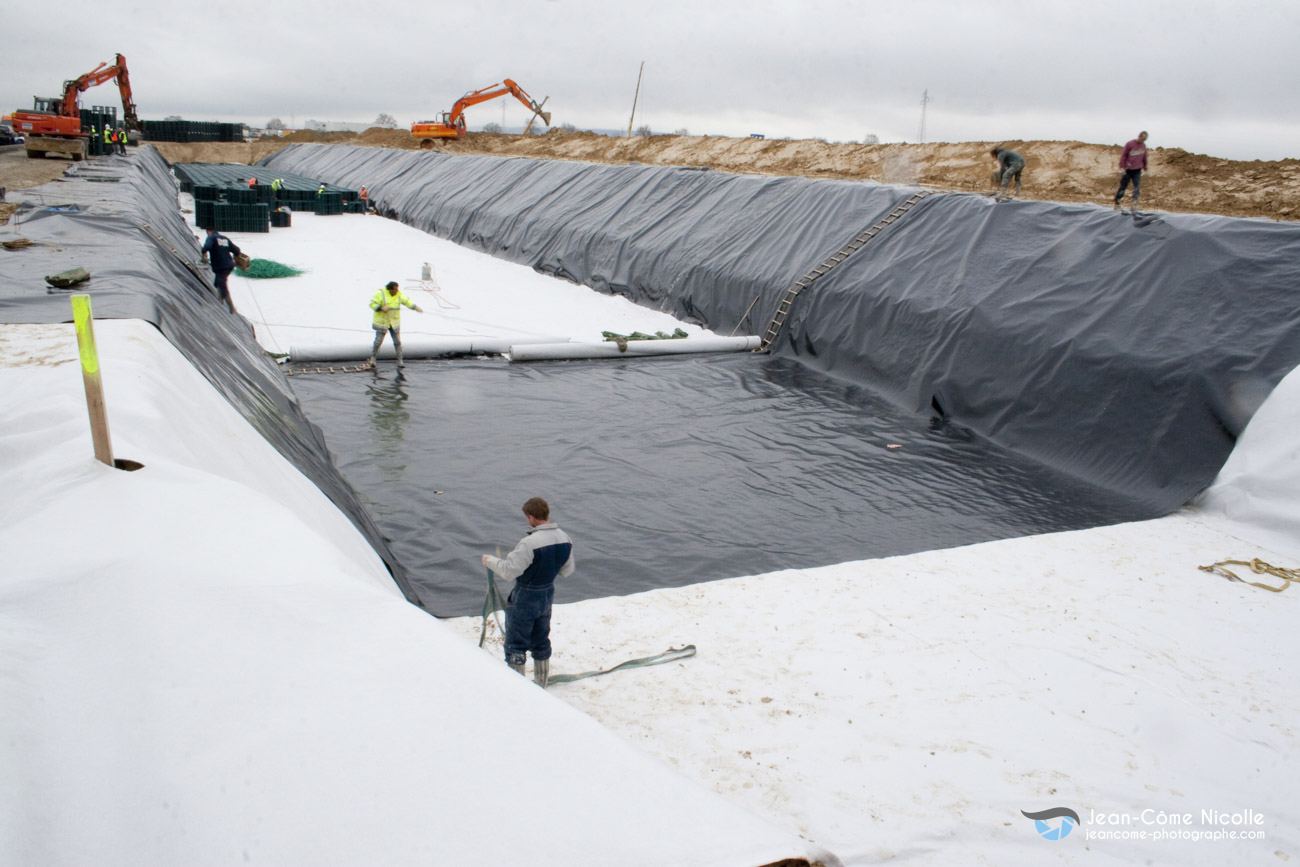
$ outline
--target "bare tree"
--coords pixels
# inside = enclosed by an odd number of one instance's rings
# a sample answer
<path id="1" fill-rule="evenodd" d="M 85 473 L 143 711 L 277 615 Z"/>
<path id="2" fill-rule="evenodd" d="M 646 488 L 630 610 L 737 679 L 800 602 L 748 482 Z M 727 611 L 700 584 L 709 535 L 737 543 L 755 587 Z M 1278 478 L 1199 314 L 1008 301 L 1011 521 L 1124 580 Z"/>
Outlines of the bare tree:
<path id="1" fill-rule="evenodd" d="M 879 144 L 879 137 L 877 134 L 871 133 L 864 136 L 863 144 L 868 145 L 875 145 Z"/>
<path id="2" fill-rule="evenodd" d="M 497 134 L 502 133 L 502 129 L 501 125 L 495 122 L 490 122 L 484 125 L 483 132 Z"/>
<path id="3" fill-rule="evenodd" d="M 373 126 L 387 128 L 397 128 L 397 123 L 394 117 L 390 114 L 381 112 L 373 122 Z"/>
<path id="4" fill-rule="evenodd" d="M 565 122 L 560 125 L 559 128 L 561 131 L 568 132 L 576 132 L 577 128 L 571 123 Z"/>
<path id="5" fill-rule="evenodd" d="M 280 118 L 276 117 L 269 120 L 265 127 L 268 130 L 276 130 L 276 131 L 285 129 L 285 126 Z"/>
<path id="6" fill-rule="evenodd" d="M 635 129 L 634 134 L 636 136 L 652 136 L 653 132 L 650 126 L 644 124 Z"/>
<path id="7" fill-rule="evenodd" d="M 689 136 L 690 134 L 688 129 L 684 128 L 680 128 L 674 131 L 674 135 L 679 136 Z"/>

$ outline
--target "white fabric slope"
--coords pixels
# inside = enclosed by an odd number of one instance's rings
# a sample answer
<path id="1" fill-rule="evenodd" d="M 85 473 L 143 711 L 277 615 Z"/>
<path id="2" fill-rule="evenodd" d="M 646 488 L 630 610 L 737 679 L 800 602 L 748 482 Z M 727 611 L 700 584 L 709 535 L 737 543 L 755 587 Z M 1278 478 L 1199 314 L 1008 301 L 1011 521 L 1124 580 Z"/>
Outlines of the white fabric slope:
<path id="1" fill-rule="evenodd" d="M 96 323 L 115 452 L 146 465 L 132 474 L 93 462 L 72 326 L 0 326 L 0 643 L 0 864 L 306 864 L 757 865 L 818 852 L 802 841 L 679 776 L 464 642 L 443 624 L 403 601 L 377 557 L 325 497 L 272 450 L 153 328 L 141 322 Z"/>
<path id="2" fill-rule="evenodd" d="M 254 325 L 259 343 L 274 352 L 292 352 L 303 360 L 324 358 L 339 349 L 343 360 L 368 357 L 372 342 L 370 299 L 388 281 L 396 281 L 423 313 L 402 309 L 402 338 L 416 348 L 464 337 L 500 352 L 512 344 L 572 340 L 601 341 L 604 330 L 619 333 L 685 330 L 692 337 L 709 334 L 698 326 L 679 321 L 667 313 L 643 308 L 620 296 L 610 295 L 460 246 L 401 223 L 373 215 L 318 216 L 308 212 L 294 212 L 292 228 L 272 230 L 269 234 L 227 233 L 248 255 L 308 269 L 298 277 L 250 280 L 233 274 L 229 283 L 236 309 Z M 422 264 L 430 262 L 433 280 L 421 281 Z M 183 207 L 191 197 L 181 195 Z M 191 227 L 197 238 L 204 232 Z"/>
<path id="3" fill-rule="evenodd" d="M 926 865 L 1155 864 L 1205 865 L 1282 863 L 1300 858 L 1300 735 L 1291 721 L 1300 699 L 1292 662 L 1300 653 L 1300 587 L 1276 594 L 1199 571 L 1198 566 L 1226 559 L 1261 559 L 1296 569 L 1300 488 L 1296 430 L 1300 421 L 1300 373 L 1294 371 L 1260 408 L 1202 506 L 1161 519 L 820 568 L 789 571 L 560 606 L 554 612 L 555 671 L 592 669 L 669 644 L 695 643 L 700 653 L 690 661 L 561 686 L 552 692 L 708 786 L 830 849 L 851 866 L 897 860 Z M 1065 839 L 1043 840 L 1022 811 L 1073 808 L 1084 822 Z M 455 626 L 477 640 L 478 621 L 463 618 Z"/>
<path id="4" fill-rule="evenodd" d="M 1217 478 L 1198 501 L 1197 510 L 1203 515 L 1217 520 L 1218 525 L 1247 539 L 1289 555 L 1293 567 L 1300 566 L 1300 402 L 1300 368 L 1296 368 L 1278 385 L 1251 419 Z"/>

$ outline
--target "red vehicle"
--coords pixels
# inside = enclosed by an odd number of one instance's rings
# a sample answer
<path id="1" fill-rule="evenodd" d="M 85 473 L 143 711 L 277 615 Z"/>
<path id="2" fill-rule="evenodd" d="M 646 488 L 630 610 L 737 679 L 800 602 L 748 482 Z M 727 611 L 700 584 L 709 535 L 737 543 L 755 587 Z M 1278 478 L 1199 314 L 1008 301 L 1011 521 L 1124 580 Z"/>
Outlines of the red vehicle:
<path id="1" fill-rule="evenodd" d="M 63 97 L 35 97 L 33 110 L 15 110 L 12 115 L 12 125 L 15 132 L 25 137 L 25 146 L 28 157 L 37 158 L 44 157 L 46 153 L 66 153 L 75 161 L 83 159 L 88 155 L 89 132 L 81 129 L 78 96 L 82 91 L 116 78 L 123 102 L 123 119 L 126 129 L 133 130 L 140 128 L 133 101 L 126 62 L 123 55 L 117 53 L 114 66 L 103 63 L 77 79 L 65 81 Z"/>
<path id="2" fill-rule="evenodd" d="M 412 125 L 411 131 L 414 136 L 427 139 L 442 138 L 455 138 L 464 134 L 466 130 L 464 111 L 470 106 L 508 94 L 513 95 L 534 113 L 534 118 L 539 117 L 549 126 L 551 114 L 542 110 L 542 104 L 538 103 L 513 81 L 505 78 L 502 83 L 494 84 L 466 94 L 455 103 L 451 111 L 441 113 L 441 119 L 437 121 L 418 121 Z"/>

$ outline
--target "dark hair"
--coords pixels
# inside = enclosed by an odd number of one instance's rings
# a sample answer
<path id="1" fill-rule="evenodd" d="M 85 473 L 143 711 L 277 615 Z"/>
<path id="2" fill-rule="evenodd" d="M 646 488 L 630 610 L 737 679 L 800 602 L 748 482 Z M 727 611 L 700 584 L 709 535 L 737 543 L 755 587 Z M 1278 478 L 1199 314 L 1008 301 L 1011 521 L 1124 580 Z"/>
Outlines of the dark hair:
<path id="1" fill-rule="evenodd" d="M 395 281 L 391 281 L 386 284 L 385 288 L 390 289 L 395 289 L 399 287 L 399 284 Z"/>
<path id="2" fill-rule="evenodd" d="M 522 510 L 524 514 L 540 521 L 547 521 L 549 518 L 549 506 L 546 500 L 540 497 L 532 497 L 523 505 Z"/>

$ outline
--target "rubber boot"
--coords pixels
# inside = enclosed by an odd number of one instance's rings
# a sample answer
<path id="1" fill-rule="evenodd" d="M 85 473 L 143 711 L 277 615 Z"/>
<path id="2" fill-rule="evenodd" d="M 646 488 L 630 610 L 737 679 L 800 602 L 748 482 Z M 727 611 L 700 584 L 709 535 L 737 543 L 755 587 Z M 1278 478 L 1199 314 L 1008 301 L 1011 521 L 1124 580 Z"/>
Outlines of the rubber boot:
<path id="1" fill-rule="evenodd" d="M 549 678 L 549 658 L 545 660 L 538 660 L 534 659 L 534 679 L 535 683 L 545 689 Z"/>
<path id="2" fill-rule="evenodd" d="M 521 661 L 517 664 L 507 661 L 508 666 L 513 670 L 522 676 L 525 676 L 525 662 Z"/>
<path id="3" fill-rule="evenodd" d="M 400 339 L 395 338 L 394 341 L 397 363 L 397 368 L 404 368 L 403 353 L 403 348 Z"/>

